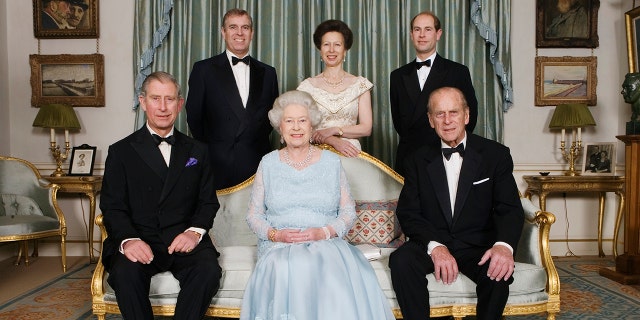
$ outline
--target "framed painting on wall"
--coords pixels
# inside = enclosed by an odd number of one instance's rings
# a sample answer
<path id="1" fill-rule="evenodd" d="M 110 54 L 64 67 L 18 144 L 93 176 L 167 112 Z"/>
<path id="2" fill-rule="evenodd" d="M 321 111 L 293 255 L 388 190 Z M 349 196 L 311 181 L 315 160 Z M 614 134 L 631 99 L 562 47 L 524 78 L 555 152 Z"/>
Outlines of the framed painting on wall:
<path id="1" fill-rule="evenodd" d="M 625 13 L 626 36 L 627 40 L 627 48 L 628 56 L 629 72 L 631 73 L 638 72 L 639 70 L 640 61 L 638 55 L 640 51 L 640 6 Z"/>
<path id="2" fill-rule="evenodd" d="M 599 40 L 597 31 L 598 19 L 599 0 L 537 0 L 536 9 L 536 47 L 543 47 L 570 48 L 572 47 L 595 48 L 599 46 Z"/>
<path id="3" fill-rule="evenodd" d="M 30 55 L 32 97 L 31 102 L 32 106 L 39 106 L 44 104 L 59 103 L 75 106 L 88 106 L 97 107 L 104 106 L 105 102 L 104 77 L 104 56 L 100 54 L 78 55 Z"/>
<path id="4" fill-rule="evenodd" d="M 588 105 L 595 105 L 597 100 L 596 92 L 597 78 L 596 73 L 597 61 L 597 57 L 547 57 L 541 56 L 535 58 L 535 105 L 540 106 L 555 105 L 567 103 L 585 103 Z"/>
<path id="5" fill-rule="evenodd" d="M 33 0 L 33 20 L 34 36 L 37 38 L 99 38 L 99 23 L 98 0 Z"/>
<path id="6" fill-rule="evenodd" d="M 616 144 L 613 142 L 590 142 L 585 144 L 583 153 L 582 170 L 582 175 L 615 175 L 615 148 Z"/>

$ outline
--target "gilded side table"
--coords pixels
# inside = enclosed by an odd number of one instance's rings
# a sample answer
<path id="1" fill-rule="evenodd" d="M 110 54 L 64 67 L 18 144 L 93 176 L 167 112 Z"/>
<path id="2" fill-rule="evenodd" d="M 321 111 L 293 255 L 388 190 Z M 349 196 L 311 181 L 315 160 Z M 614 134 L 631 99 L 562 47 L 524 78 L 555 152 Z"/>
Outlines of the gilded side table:
<path id="1" fill-rule="evenodd" d="M 623 176 L 598 176 L 594 175 L 576 176 L 552 175 L 554 176 L 522 176 L 528 185 L 525 193 L 525 197 L 530 198 L 534 194 L 539 197 L 539 205 L 542 211 L 546 211 L 546 198 L 549 193 L 559 193 L 597 192 L 599 198 L 598 237 L 598 249 L 600 258 L 605 256 L 602 247 L 602 230 L 604 213 L 605 197 L 606 192 L 613 192 L 617 195 L 619 200 L 614 232 L 613 245 L 613 256 L 617 257 L 617 244 L 619 227 L 623 214 L 625 199 L 624 191 L 625 179 Z"/>
<path id="2" fill-rule="evenodd" d="M 91 263 L 95 263 L 98 260 L 94 257 L 93 246 L 93 235 L 96 206 L 96 197 L 101 190 L 103 177 L 95 175 L 93 176 L 64 176 L 56 177 L 52 176 L 42 177 L 49 181 L 60 186 L 58 193 L 67 193 L 84 194 L 89 198 L 90 202 L 89 224 L 88 231 L 89 255 Z"/>

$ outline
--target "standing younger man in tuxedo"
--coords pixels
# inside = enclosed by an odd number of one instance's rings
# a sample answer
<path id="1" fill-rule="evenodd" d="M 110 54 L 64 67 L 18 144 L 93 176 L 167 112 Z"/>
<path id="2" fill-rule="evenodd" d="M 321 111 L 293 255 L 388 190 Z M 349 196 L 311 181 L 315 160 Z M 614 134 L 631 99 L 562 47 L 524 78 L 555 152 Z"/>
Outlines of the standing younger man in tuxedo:
<path id="1" fill-rule="evenodd" d="M 469 123 L 469 109 L 462 93 L 458 88 L 444 87 L 435 90 L 430 97 L 427 111 L 430 125 L 434 128 L 439 139 L 413 153 L 406 163 L 405 183 L 401 192 L 396 212 L 402 229 L 409 240 L 391 254 L 389 263 L 393 285 L 404 319 L 409 320 L 428 318 L 430 310 L 427 274 L 434 273 L 436 280 L 448 285 L 454 282 L 460 271 L 477 284 L 477 319 L 500 319 L 509 294 L 509 285 L 513 282 L 514 254 L 524 222 L 524 215 L 513 173 L 513 162 L 508 148 L 496 142 L 465 132 L 465 125 Z"/>
<path id="2" fill-rule="evenodd" d="M 429 126 L 425 109 L 430 93 L 435 89 L 446 86 L 459 88 L 464 94 L 470 109 L 469 123 L 466 128 L 468 132 L 472 133 L 476 125 L 478 113 L 477 102 L 468 67 L 444 58 L 436 52 L 437 43 L 442 35 L 440 20 L 431 12 L 426 11 L 418 14 L 412 19 L 410 36 L 416 51 L 416 60 L 393 71 L 390 76 L 390 106 L 394 127 L 399 136 L 394 169 L 403 176 L 405 172 L 403 166 L 407 157 L 422 146 L 438 140 L 434 130 Z"/>
<path id="3" fill-rule="evenodd" d="M 228 188 L 242 182 L 254 174 L 263 155 L 271 150 L 269 136 L 272 130 L 267 114 L 278 94 L 278 84 L 275 69 L 247 55 L 253 35 L 252 19 L 246 11 L 238 9 L 230 9 L 224 16 L 221 32 L 226 44 L 226 51 L 213 57 L 195 63 L 189 78 L 189 93 L 186 106 L 188 124 L 192 135 L 209 146 L 212 166 L 216 173 L 214 177 L 216 189 Z"/>
<path id="4" fill-rule="evenodd" d="M 149 299 L 150 279 L 155 274 L 169 270 L 179 282 L 181 290 L 178 296 L 175 312 L 175 319 L 202 319 L 213 296 L 219 288 L 221 269 L 217 260 L 218 254 L 208 234 L 219 206 L 213 182 L 213 175 L 205 145 L 175 130 L 174 123 L 182 107 L 184 100 L 180 94 L 179 85 L 172 75 L 162 72 L 154 72 L 144 80 L 139 98 L 140 104 L 147 116 L 146 125 L 132 134 L 110 146 L 106 162 L 100 204 L 108 237 L 104 240 L 103 263 L 109 273 L 108 282 L 115 291 L 119 308 L 125 319 L 154 319 Z"/>

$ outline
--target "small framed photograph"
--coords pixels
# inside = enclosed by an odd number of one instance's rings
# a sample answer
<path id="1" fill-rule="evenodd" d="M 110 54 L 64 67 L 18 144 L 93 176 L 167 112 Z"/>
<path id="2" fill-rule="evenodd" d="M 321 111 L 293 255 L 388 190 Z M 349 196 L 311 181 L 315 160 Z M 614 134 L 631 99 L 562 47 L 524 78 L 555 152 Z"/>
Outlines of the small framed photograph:
<path id="1" fill-rule="evenodd" d="M 541 106 L 554 105 L 569 103 L 585 103 L 588 105 L 595 105 L 597 101 L 596 89 L 597 81 L 597 57 L 550 57 L 540 56 L 535 58 L 535 106 Z"/>
<path id="2" fill-rule="evenodd" d="M 84 144 L 78 147 L 73 147 L 69 167 L 69 176 L 89 176 L 93 175 L 93 171 L 96 152 L 96 147 L 87 145 L 89 144 Z"/>
<path id="3" fill-rule="evenodd" d="M 600 4 L 600 0 L 537 0 L 536 9 L 536 47 L 541 48 L 597 48 L 599 44 L 597 29 L 598 25 L 598 11 Z"/>
<path id="4" fill-rule="evenodd" d="M 76 55 L 63 54 L 57 55 L 39 55 L 33 54 L 28 57 L 31 69 L 31 83 L 32 91 L 31 102 L 32 106 L 56 103 L 66 104 L 76 107 L 86 106 L 99 107 L 105 105 L 104 75 L 104 56 L 100 54 Z"/>
<path id="5" fill-rule="evenodd" d="M 33 20 L 34 36 L 37 38 L 45 38 L 56 39 L 65 38 L 69 39 L 78 38 L 99 38 L 99 0 L 33 0 Z"/>
<path id="6" fill-rule="evenodd" d="M 615 161 L 616 157 L 615 150 L 616 142 L 591 142 L 583 144 L 582 175 L 615 175 Z"/>
<path id="7" fill-rule="evenodd" d="M 637 7 L 625 13 L 626 36 L 627 42 L 627 47 L 629 70 L 630 73 L 634 73 L 639 71 L 640 60 L 638 55 L 640 51 L 640 7 Z"/>

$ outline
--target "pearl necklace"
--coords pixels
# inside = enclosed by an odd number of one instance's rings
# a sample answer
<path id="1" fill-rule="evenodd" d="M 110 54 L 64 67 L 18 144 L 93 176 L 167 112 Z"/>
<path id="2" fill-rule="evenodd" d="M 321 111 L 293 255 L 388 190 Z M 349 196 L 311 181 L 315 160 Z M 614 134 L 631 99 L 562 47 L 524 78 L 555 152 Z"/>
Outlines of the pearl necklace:
<path id="1" fill-rule="evenodd" d="M 283 153 L 283 158 L 286 164 L 291 166 L 297 169 L 302 169 L 308 166 L 311 160 L 313 152 L 315 148 L 313 146 L 309 146 L 309 149 L 307 155 L 304 160 L 303 160 L 299 162 L 293 162 L 291 159 L 287 148 L 284 148 Z"/>
<path id="2" fill-rule="evenodd" d="M 344 72 L 343 72 L 342 76 L 339 81 L 335 82 L 330 82 L 327 77 L 326 78 L 324 71 L 322 74 L 322 78 L 326 84 L 333 88 L 337 88 L 338 87 L 342 84 L 345 77 Z"/>

